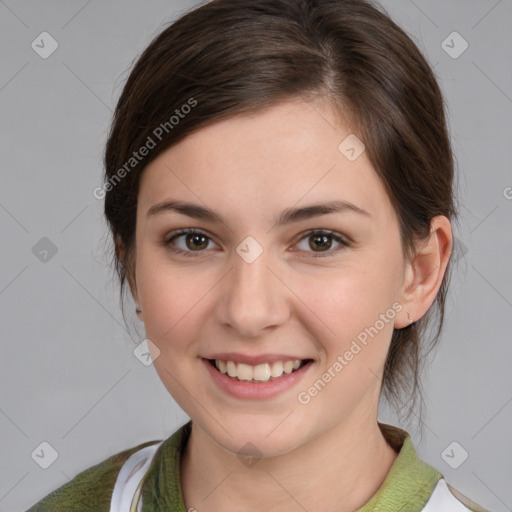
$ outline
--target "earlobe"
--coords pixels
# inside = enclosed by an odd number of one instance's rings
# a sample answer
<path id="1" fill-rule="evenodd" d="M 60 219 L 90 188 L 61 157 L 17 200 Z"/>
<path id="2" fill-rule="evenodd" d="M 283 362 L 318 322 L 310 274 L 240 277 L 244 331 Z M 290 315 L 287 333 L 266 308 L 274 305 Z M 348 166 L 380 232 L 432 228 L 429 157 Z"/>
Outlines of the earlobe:
<path id="1" fill-rule="evenodd" d="M 144 316 L 143 318 L 142 308 L 140 305 L 135 277 L 131 278 L 127 276 L 128 279 L 131 292 L 133 298 L 135 303 L 135 312 L 137 316 L 140 321 L 144 322 Z"/>
<path id="2" fill-rule="evenodd" d="M 134 274 L 132 277 L 131 273 L 127 273 L 127 278 L 132 296 L 136 306 L 136 312 L 140 319 L 141 318 L 141 314 L 140 313 L 141 309 L 140 302 L 138 294 L 136 280 Z M 127 272 L 131 272 L 131 269 L 127 269 Z"/>
<path id="3" fill-rule="evenodd" d="M 126 273 L 126 277 L 132 296 L 137 307 L 139 307 L 139 299 L 137 291 L 136 281 L 135 274 L 135 261 L 132 261 L 132 250 L 127 253 L 126 248 L 122 240 L 119 237 L 116 241 L 116 253 L 119 260 L 121 261 Z"/>
<path id="4" fill-rule="evenodd" d="M 411 313 L 410 308 L 414 306 L 410 302 L 410 291 L 414 289 L 414 283 L 415 276 L 413 264 L 411 261 L 407 261 L 405 268 L 404 275 L 399 302 L 401 304 L 402 308 L 396 318 L 394 325 L 394 329 L 401 329 L 406 327 L 415 321 L 415 317 Z"/>
<path id="5" fill-rule="evenodd" d="M 407 317 L 408 313 L 416 321 L 426 313 L 434 301 L 441 286 L 446 269 L 451 255 L 453 242 L 451 225 L 449 220 L 444 216 L 437 216 L 432 219 L 430 233 L 428 238 L 419 242 L 416 248 L 416 254 L 413 260 L 407 264 L 406 276 L 403 287 L 401 304 L 403 305 L 403 312 L 401 316 L 395 323 L 395 328 L 406 328 L 411 322 Z"/>

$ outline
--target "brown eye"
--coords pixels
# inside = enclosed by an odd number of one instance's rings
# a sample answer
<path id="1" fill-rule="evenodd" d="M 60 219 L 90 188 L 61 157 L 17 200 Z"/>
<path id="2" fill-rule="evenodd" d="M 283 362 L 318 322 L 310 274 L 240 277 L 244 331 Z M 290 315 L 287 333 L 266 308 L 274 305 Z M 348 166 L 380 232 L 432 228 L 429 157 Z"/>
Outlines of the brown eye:
<path id="1" fill-rule="evenodd" d="M 317 247 L 321 248 L 319 249 L 321 250 L 328 249 L 332 246 L 332 241 L 330 240 L 330 236 L 323 234 L 312 234 L 314 235 L 310 235 L 309 239 L 312 243 L 310 244 L 312 248 Z"/>
<path id="2" fill-rule="evenodd" d="M 350 246 L 349 242 L 347 241 L 339 235 L 333 232 L 322 230 L 316 230 L 308 232 L 300 241 L 299 244 L 305 242 L 307 246 L 300 248 L 303 251 L 308 252 L 314 257 L 325 257 L 333 255 L 346 247 Z M 333 240 L 340 246 L 336 249 L 330 250 L 333 244 Z"/>
<path id="3" fill-rule="evenodd" d="M 164 246 L 168 246 L 173 252 L 189 256 L 194 256 L 198 253 L 204 252 L 204 249 L 208 248 L 208 246 L 211 240 L 204 232 L 193 229 L 184 229 L 173 233 L 163 243 Z M 179 243 L 175 242 L 180 239 Z"/>
<path id="4" fill-rule="evenodd" d="M 187 234 L 185 237 L 186 244 L 188 248 L 195 249 L 205 249 L 208 244 L 209 243 L 204 241 L 208 238 L 201 234 Z"/>

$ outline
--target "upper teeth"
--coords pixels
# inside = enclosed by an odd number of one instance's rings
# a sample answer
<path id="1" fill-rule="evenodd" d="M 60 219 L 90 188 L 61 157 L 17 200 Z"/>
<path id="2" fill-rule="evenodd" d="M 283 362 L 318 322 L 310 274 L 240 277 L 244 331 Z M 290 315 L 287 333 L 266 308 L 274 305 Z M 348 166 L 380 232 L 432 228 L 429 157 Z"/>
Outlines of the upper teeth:
<path id="1" fill-rule="evenodd" d="M 269 363 L 259 364 L 254 366 L 242 363 L 238 363 L 231 361 L 214 360 L 217 368 L 221 373 L 226 374 L 233 378 L 237 377 L 240 380 L 254 380 L 263 382 L 268 381 L 271 377 L 276 378 L 281 377 L 283 373 L 289 374 L 294 370 L 298 369 L 302 360 L 277 361 Z"/>

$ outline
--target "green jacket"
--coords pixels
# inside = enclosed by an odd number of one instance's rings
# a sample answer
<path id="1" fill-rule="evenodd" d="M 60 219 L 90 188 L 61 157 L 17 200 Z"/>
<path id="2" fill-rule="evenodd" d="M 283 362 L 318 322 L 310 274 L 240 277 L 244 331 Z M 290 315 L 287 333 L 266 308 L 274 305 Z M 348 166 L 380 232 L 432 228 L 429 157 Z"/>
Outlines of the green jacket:
<path id="1" fill-rule="evenodd" d="M 464 511 L 483 512 L 487 511 L 458 492 L 446 483 L 441 473 L 421 460 L 416 452 L 409 435 L 406 431 L 390 425 L 379 423 L 384 436 L 399 454 L 385 480 L 379 489 L 365 505 L 356 512 L 445 512 L 460 512 Z M 158 441 L 143 443 L 114 455 L 80 473 L 71 481 L 52 492 L 30 508 L 27 512 L 109 512 L 115 483 L 122 466 L 133 453 Z M 142 512 L 187 512 L 182 496 L 179 475 L 180 458 L 191 431 L 191 420 L 162 443 L 149 463 L 149 468 L 142 479 Z"/>

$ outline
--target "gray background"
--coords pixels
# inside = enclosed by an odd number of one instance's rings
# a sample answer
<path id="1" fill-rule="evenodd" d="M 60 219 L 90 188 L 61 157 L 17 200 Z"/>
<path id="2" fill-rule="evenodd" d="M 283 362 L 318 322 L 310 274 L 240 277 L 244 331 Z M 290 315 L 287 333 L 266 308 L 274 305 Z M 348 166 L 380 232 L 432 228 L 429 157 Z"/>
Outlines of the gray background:
<path id="1" fill-rule="evenodd" d="M 122 450 L 148 440 L 165 438 L 188 419 L 165 390 L 152 366 L 145 367 L 132 353 L 139 340 L 131 340 L 118 306 L 116 281 L 108 266 L 109 245 L 100 202 L 91 191 L 101 184 L 101 159 L 111 114 L 132 61 L 166 23 L 194 5 L 191 1 L 72 1 L 0 0 L 0 77 L 1 161 L 0 222 L 2 232 L 0 280 L 1 356 L 0 441 L 1 445 L 0 512 L 15 512 L 25 509 L 81 471 Z M 512 0 L 423 0 L 385 0 L 384 7 L 423 50 L 436 73 L 448 102 L 450 127 L 460 175 L 461 224 L 456 226 L 458 269 L 454 274 L 447 309 L 446 330 L 425 380 L 428 401 L 423 440 L 411 433 L 421 458 L 440 470 L 454 487 L 495 512 L 512 510 L 511 362 L 512 275 L 510 271 L 512 194 L 512 57 Z M 42 469 L 30 455 L 46 440 L 59 454 L 49 469 Z M 58 49 L 44 60 L 30 45 L 45 30 L 58 42 Z M 458 59 L 448 55 L 441 43 L 455 30 L 470 44 Z M 450 460 L 453 466 L 467 450 L 469 457 L 454 470 L 441 455 L 453 441 L 457 442 Z M 380 420 L 398 424 L 393 414 L 383 407 Z M 460 48 L 461 40 L 447 41 L 454 51 Z M 40 251 L 54 245 L 57 253 Z M 126 310 L 132 315 L 131 301 Z"/>

